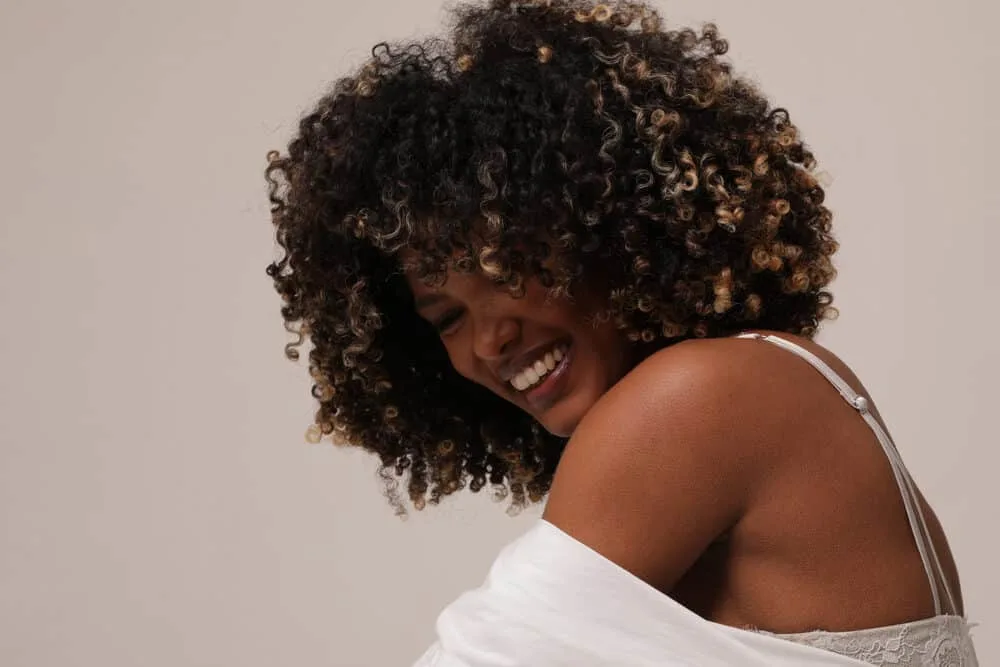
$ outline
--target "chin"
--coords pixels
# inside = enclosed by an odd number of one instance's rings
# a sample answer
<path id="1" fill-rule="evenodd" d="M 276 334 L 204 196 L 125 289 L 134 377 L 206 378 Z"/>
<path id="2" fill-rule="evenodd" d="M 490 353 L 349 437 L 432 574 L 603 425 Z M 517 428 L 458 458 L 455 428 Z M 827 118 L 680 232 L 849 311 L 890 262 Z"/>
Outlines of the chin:
<path id="1" fill-rule="evenodd" d="M 581 401 L 569 402 L 556 406 L 537 418 L 540 425 L 551 434 L 558 437 L 570 438 L 596 400 L 586 400 L 584 405 L 572 405 Z"/>
<path id="2" fill-rule="evenodd" d="M 567 438 L 571 437 L 577 424 L 566 424 L 560 423 L 556 424 L 552 424 L 544 422 L 540 422 L 544 429 L 552 435 L 561 438 Z"/>

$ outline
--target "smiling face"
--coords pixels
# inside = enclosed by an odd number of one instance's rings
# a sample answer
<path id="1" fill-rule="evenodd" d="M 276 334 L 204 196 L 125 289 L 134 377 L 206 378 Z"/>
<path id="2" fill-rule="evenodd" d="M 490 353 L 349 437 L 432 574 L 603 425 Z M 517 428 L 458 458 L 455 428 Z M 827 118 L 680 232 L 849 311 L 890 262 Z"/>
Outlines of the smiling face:
<path id="1" fill-rule="evenodd" d="M 418 314 L 437 330 L 456 371 L 467 379 L 484 387 L 528 412 L 550 433 L 568 437 L 587 412 L 603 394 L 628 372 L 630 365 L 630 347 L 613 325 L 606 322 L 595 326 L 594 316 L 600 309 L 584 300 L 550 299 L 545 288 L 535 281 L 528 281 L 524 296 L 516 298 L 481 274 L 450 273 L 441 287 L 428 287 L 409 273 L 408 281 L 414 296 Z"/>

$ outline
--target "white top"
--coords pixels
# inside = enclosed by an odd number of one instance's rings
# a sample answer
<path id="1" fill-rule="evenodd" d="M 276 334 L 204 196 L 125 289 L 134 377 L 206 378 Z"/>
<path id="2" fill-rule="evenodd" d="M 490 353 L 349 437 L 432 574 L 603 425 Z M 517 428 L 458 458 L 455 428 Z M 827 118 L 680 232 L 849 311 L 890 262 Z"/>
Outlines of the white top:
<path id="1" fill-rule="evenodd" d="M 836 653 L 755 632 L 709 622 L 545 520 L 539 520 L 529 531 L 505 547 L 494 562 L 483 586 L 463 594 L 443 611 L 437 621 L 437 640 L 413 667 L 860 667 L 866 663 Z"/>

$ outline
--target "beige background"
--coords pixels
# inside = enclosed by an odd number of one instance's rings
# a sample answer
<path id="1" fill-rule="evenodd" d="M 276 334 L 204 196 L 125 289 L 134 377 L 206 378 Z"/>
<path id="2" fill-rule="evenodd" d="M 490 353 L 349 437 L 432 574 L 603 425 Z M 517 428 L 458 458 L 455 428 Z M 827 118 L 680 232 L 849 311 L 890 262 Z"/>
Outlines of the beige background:
<path id="1" fill-rule="evenodd" d="M 484 497 L 464 497 L 401 524 L 382 501 L 371 460 L 356 452 L 303 443 L 312 408 L 305 369 L 284 361 L 277 301 L 262 270 L 274 252 L 261 177 L 266 150 L 283 146 L 300 111 L 378 39 L 426 33 L 440 21 L 440 0 L 238 2 L 234 0 L 6 2 L 0 4 L 1 145 L 0 305 L 0 664 L 9 667 L 408 665 L 431 638 L 435 614 L 458 592 L 479 582 L 497 547 L 522 531 L 534 515 L 511 519 Z M 843 314 L 822 339 L 854 365 L 876 396 L 918 481 L 945 521 L 957 556 L 983 665 L 1000 664 L 1000 579 L 996 574 L 999 461 L 996 438 L 998 282 L 992 263 L 1000 245 L 994 163 L 1000 147 L 990 110 L 997 109 L 997 48 L 992 41 L 1000 14 L 991 0 L 916 1 L 678 0 L 665 9 L 674 22 L 718 21 L 733 43 L 733 56 L 798 122 L 834 180 L 829 193 L 843 247 L 836 291 Z"/>

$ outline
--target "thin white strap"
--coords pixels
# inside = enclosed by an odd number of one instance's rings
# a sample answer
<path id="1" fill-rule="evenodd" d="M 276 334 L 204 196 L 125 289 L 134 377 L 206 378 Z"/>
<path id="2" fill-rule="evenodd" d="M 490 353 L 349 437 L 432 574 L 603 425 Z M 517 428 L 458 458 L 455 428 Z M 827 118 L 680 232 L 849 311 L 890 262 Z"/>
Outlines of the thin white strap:
<path id="1" fill-rule="evenodd" d="M 863 418 L 876 435 L 892 466 L 898 485 L 902 482 L 905 488 L 900 487 L 911 528 L 927 574 L 932 590 L 936 615 L 940 615 L 942 610 L 936 582 L 939 581 L 946 594 L 950 612 L 957 613 L 957 607 L 929 530 L 915 485 L 898 452 L 892 439 L 875 417 L 869 411 L 858 409 Z"/>
<path id="2" fill-rule="evenodd" d="M 857 410 L 876 437 L 889 462 L 903 501 L 910 527 L 930 585 L 936 615 L 940 615 L 942 611 L 937 581 L 940 580 L 952 612 L 957 613 L 957 607 L 928 528 L 914 482 L 906 468 L 891 437 L 870 411 L 868 399 L 854 391 L 848 383 L 819 357 L 802 347 L 778 336 L 748 333 L 736 337 L 765 341 L 799 356 L 825 377 L 849 404 Z"/>

